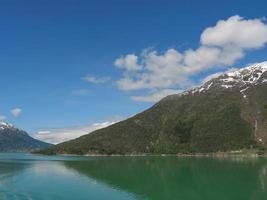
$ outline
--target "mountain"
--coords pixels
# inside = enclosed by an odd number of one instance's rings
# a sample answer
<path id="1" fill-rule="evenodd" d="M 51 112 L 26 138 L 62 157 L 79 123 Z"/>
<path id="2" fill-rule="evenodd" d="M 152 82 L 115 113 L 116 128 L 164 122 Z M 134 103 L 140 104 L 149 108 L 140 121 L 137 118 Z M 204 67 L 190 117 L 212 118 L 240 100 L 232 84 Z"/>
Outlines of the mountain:
<path id="1" fill-rule="evenodd" d="M 51 147 L 52 145 L 35 139 L 31 137 L 24 131 L 23 131 L 8 123 L 2 122 L 0 122 L 0 152 L 12 152 L 29 151 L 41 149 Z"/>
<path id="2" fill-rule="evenodd" d="M 208 81 L 201 86 L 182 93 L 168 96 L 164 98 L 149 109 L 126 120 L 72 140 L 39 152 L 47 154 L 67 153 L 80 154 L 127 154 L 150 153 L 154 154 L 165 153 L 193 153 L 197 152 L 201 153 L 225 151 L 231 151 L 243 149 L 257 149 L 264 150 L 267 143 L 267 62 L 254 64 L 244 68 L 219 75 L 219 76 Z"/>

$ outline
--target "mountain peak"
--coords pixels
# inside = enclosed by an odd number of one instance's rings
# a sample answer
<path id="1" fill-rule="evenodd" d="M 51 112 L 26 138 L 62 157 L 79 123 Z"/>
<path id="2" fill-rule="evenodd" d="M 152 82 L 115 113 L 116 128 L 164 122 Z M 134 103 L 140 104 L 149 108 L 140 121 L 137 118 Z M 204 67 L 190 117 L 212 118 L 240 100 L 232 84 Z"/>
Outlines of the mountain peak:
<path id="1" fill-rule="evenodd" d="M 9 123 L 5 122 L 0 122 L 0 130 L 8 129 L 15 128 L 15 126 Z"/>
<path id="2" fill-rule="evenodd" d="M 147 110 L 134 116 L 105 128 L 93 132 L 76 139 L 59 144 L 49 149 L 39 152 L 47 154 L 67 153 L 76 154 L 125 154 L 148 153 L 164 154 L 167 153 L 199 153 L 233 151 L 240 151 L 243 149 L 255 150 L 260 152 L 267 147 L 267 107 L 266 103 L 267 95 L 267 62 L 250 65 L 246 67 L 221 74 L 200 86 L 182 93 L 168 96 Z"/>
<path id="3" fill-rule="evenodd" d="M 256 63 L 248 66 L 244 68 L 239 69 L 235 71 L 229 72 L 222 75 L 222 76 L 226 76 L 229 78 L 222 81 L 227 82 L 236 82 L 240 81 L 246 84 L 258 83 L 257 82 L 267 70 L 267 61 L 260 63 Z M 265 83 L 265 78 L 264 81 Z"/>
<path id="4" fill-rule="evenodd" d="M 246 98 L 246 96 L 244 93 L 250 86 L 255 85 L 263 84 L 267 83 L 267 61 L 263 62 L 249 65 L 246 67 L 234 70 L 221 74 L 216 77 L 209 80 L 202 85 L 198 87 L 196 87 L 188 91 L 186 91 L 178 95 L 185 95 L 205 92 L 213 90 L 219 91 L 224 90 L 239 90 L 242 95 L 243 93 L 243 97 Z"/>
<path id="5" fill-rule="evenodd" d="M 15 152 L 26 151 L 30 151 L 38 149 L 46 148 L 51 146 L 52 145 L 35 139 L 28 135 L 28 133 L 22 130 L 17 128 L 13 125 L 9 123 L 5 122 L 1 121 L 3 122 L 0 122 L 0 152 Z"/>

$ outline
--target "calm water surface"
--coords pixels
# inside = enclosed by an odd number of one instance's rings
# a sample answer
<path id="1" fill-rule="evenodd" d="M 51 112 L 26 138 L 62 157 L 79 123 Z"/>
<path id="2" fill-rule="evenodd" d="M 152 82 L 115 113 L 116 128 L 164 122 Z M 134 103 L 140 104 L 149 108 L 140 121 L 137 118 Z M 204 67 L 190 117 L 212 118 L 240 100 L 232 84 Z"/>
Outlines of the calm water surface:
<path id="1" fill-rule="evenodd" d="M 75 200 L 188 200 L 263 200 L 267 199 L 267 159 L 263 158 L 204 158 L 156 157 L 84 157 L 50 156 L 39 156 L 27 154 L 6 154 L 0 154 L 0 200 Z"/>

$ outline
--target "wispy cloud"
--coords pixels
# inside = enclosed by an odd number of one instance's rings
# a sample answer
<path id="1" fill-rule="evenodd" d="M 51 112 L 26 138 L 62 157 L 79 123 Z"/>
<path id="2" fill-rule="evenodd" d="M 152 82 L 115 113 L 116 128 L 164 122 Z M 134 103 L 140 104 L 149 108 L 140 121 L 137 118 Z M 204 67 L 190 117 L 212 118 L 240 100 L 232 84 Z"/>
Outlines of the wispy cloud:
<path id="1" fill-rule="evenodd" d="M 99 129 L 104 128 L 113 124 L 119 121 L 119 120 L 115 121 L 109 121 L 98 123 L 91 124 L 82 126 L 71 127 L 61 128 L 57 128 L 47 129 L 41 130 L 34 134 L 32 136 L 35 138 L 49 143 L 56 144 L 73 139 L 77 138 L 83 135 L 88 134 L 94 131 Z"/>
<path id="2" fill-rule="evenodd" d="M 114 61 L 114 65 L 123 71 L 123 77 L 117 83 L 119 89 L 125 91 L 146 91 L 149 96 L 143 97 L 136 96 L 130 97 L 134 100 L 139 101 L 156 101 L 164 94 L 169 94 L 174 89 L 180 91 L 191 87 L 198 84 L 203 81 L 192 78 L 201 72 L 206 72 L 212 68 L 217 68 L 218 70 L 225 71 L 225 68 L 234 64 L 235 62 L 244 57 L 248 50 L 254 50 L 263 47 L 267 42 L 267 24 L 261 19 L 245 19 L 237 15 L 224 20 L 219 20 L 215 26 L 206 28 L 202 33 L 200 37 L 200 46 L 196 49 L 188 49 L 183 52 L 173 49 L 169 49 L 162 53 L 160 53 L 155 50 L 145 50 L 139 55 L 132 53 L 127 55 L 121 56 Z M 157 93 L 154 92 L 156 89 Z"/>
<path id="3" fill-rule="evenodd" d="M 12 115 L 13 116 L 16 118 L 18 118 L 22 113 L 22 109 L 18 107 L 11 109 L 10 112 Z"/>
<path id="4" fill-rule="evenodd" d="M 102 84 L 107 82 L 111 80 L 111 78 L 109 77 L 96 77 L 90 74 L 87 74 L 86 76 L 81 79 L 85 80 L 87 82 L 95 84 Z"/>

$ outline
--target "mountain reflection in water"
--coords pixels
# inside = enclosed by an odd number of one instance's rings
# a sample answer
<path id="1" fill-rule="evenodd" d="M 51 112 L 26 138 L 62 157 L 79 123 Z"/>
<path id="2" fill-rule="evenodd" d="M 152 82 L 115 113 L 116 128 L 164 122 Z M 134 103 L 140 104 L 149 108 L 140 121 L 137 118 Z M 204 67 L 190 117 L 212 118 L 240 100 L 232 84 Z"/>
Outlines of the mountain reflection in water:
<path id="1" fill-rule="evenodd" d="M 234 158 L 230 159 L 206 158 L 188 158 L 166 157 L 107 157 L 105 158 L 98 158 L 92 161 L 71 162 L 64 162 L 64 165 L 71 169 L 75 170 L 81 174 L 94 179 L 111 187 L 134 194 L 145 199 L 161 200 L 164 199 L 181 199 L 185 200 L 200 199 L 236 199 L 261 199 L 267 196 L 266 186 L 267 182 L 267 165 L 266 160 L 262 159 Z"/>
<path id="2" fill-rule="evenodd" d="M 28 156 L 21 158 L 21 156 L 2 159 L 0 154 L 0 199 L 33 199 L 37 200 L 46 199 L 112 199 L 117 200 L 124 199 L 131 200 L 135 199 L 140 200 L 197 200 L 201 199 L 210 200 L 215 200 L 229 199 L 227 200 L 263 199 L 267 198 L 267 160 L 263 158 L 209 158 L 187 157 L 158 157 L 156 156 L 146 157 L 56 157 Z"/>

